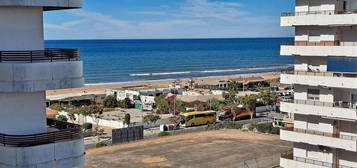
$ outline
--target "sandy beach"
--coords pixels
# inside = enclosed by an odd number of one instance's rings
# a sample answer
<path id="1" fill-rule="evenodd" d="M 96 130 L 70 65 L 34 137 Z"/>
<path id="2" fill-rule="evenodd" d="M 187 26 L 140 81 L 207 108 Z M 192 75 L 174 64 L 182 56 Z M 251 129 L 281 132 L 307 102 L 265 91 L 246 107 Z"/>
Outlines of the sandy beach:
<path id="1" fill-rule="evenodd" d="M 149 86 L 166 87 L 171 84 L 176 79 L 167 79 L 169 80 L 146 81 L 130 82 L 114 83 L 92 84 L 86 84 L 85 87 L 79 88 L 70 89 L 52 90 L 47 91 L 46 94 L 49 96 L 66 94 L 81 93 L 91 93 L 100 94 L 105 92 L 105 90 L 109 89 L 113 89 L 126 87 L 146 85 Z M 223 80 L 232 80 L 243 81 L 245 82 L 257 80 L 257 79 L 272 80 L 278 79 L 280 77 L 280 73 L 265 73 L 247 74 L 243 74 L 227 76 L 202 77 L 198 78 L 192 78 L 194 79 L 196 83 L 200 84 L 220 81 Z M 191 79 L 181 79 L 181 83 L 183 86 L 189 85 L 188 81 Z"/>

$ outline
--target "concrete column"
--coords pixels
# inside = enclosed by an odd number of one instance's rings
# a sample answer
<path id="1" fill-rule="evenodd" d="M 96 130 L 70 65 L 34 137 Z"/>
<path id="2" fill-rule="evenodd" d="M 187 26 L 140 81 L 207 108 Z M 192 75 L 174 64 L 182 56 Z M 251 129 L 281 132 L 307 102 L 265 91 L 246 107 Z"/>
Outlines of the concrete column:
<path id="1" fill-rule="evenodd" d="M 43 50 L 44 48 L 43 21 L 43 11 L 42 7 L 5 7 L 1 6 L 0 9 L 0 51 L 7 50 Z"/>
<path id="2" fill-rule="evenodd" d="M 21 93 L 6 93 L 0 92 L 0 114 L 1 118 L 0 127 L 0 133 L 9 134 L 19 135 L 28 134 L 42 133 L 47 131 L 46 115 L 45 108 L 46 108 L 45 103 L 45 91 L 39 91 L 41 92 Z"/>

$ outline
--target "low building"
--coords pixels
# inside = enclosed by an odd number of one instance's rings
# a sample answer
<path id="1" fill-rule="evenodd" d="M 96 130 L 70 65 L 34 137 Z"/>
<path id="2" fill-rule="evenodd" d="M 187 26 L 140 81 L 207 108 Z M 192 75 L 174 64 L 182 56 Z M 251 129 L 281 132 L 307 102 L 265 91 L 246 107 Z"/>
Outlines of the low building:
<path id="1" fill-rule="evenodd" d="M 196 83 L 195 88 L 210 89 L 219 90 L 223 90 L 228 89 L 230 82 L 231 81 L 220 81 L 216 82 L 213 82 L 201 84 L 197 84 Z"/>

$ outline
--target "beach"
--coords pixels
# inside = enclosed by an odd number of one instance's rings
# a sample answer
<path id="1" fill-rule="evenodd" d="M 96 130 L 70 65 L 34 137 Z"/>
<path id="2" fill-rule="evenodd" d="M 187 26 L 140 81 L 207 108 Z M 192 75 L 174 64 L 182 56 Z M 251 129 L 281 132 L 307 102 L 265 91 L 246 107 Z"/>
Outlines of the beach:
<path id="1" fill-rule="evenodd" d="M 87 93 L 90 94 L 104 94 L 107 89 L 116 89 L 125 87 L 140 86 L 145 85 L 147 86 L 166 87 L 171 84 L 176 80 L 174 79 L 168 79 L 166 80 L 159 80 L 145 81 L 129 82 L 107 83 L 90 84 L 86 84 L 85 87 L 79 88 L 66 89 L 56 90 L 50 90 L 46 91 L 46 96 L 54 96 L 58 95 Z M 248 74 L 244 74 L 225 76 L 202 77 L 194 78 L 193 79 L 196 83 L 201 84 L 209 83 L 214 82 L 225 80 L 238 80 L 246 82 L 256 80 L 257 78 L 262 79 L 267 81 L 270 80 L 276 80 L 280 77 L 280 73 L 271 72 L 269 73 L 260 73 Z M 186 78 L 184 79 L 180 79 L 182 85 L 184 86 L 189 85 L 190 78 Z"/>

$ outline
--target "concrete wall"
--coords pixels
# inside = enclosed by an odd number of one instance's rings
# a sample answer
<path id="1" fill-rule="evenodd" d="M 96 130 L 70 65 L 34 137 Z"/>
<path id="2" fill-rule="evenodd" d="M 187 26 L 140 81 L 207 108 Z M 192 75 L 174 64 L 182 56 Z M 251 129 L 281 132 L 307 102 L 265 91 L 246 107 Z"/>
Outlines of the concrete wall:
<path id="1" fill-rule="evenodd" d="M 0 63 L 0 92 L 34 92 L 39 91 L 59 89 L 72 88 L 82 87 L 84 85 L 83 70 L 83 65 L 82 61 L 72 61 L 68 62 L 55 62 L 33 63 Z"/>
<path id="2" fill-rule="evenodd" d="M 294 85 L 294 96 L 295 100 L 308 100 L 307 95 L 308 89 L 318 89 L 320 92 L 319 96 L 319 100 L 317 101 L 321 102 L 332 103 L 334 102 L 334 93 L 333 89 L 325 88 L 314 86 Z"/>
<path id="3" fill-rule="evenodd" d="M 280 107 L 281 111 L 289 113 L 301 114 L 306 115 L 311 115 L 327 117 L 333 118 L 337 118 L 349 120 L 357 120 L 357 113 L 356 109 L 341 108 L 329 107 L 318 106 L 301 104 L 290 103 L 282 102 Z"/>
<path id="4" fill-rule="evenodd" d="M 0 146 L 0 167 L 3 168 L 32 167 L 65 168 L 69 168 L 73 167 L 78 166 L 84 163 L 84 142 L 82 138 L 77 140 L 67 141 L 50 144 L 42 145 L 31 147 L 12 147 Z"/>
<path id="5" fill-rule="evenodd" d="M 342 88 L 357 89 L 357 78 L 338 77 L 318 76 L 298 75 L 286 74 L 282 74 L 281 76 L 281 80 L 280 82 L 284 84 L 295 84 L 311 86 L 318 86 L 329 87 Z"/>
<path id="6" fill-rule="evenodd" d="M 47 130 L 46 118 L 45 109 L 45 93 L 43 90 L 42 92 L 24 93 L 0 93 L 0 114 L 1 118 L 0 127 L 0 133 L 11 134 L 30 134 L 46 132 Z"/>
<path id="7" fill-rule="evenodd" d="M 0 51 L 5 50 L 44 50 L 43 20 L 42 7 L 0 7 L 0 18 L 1 22 L 0 27 Z"/>
<path id="8" fill-rule="evenodd" d="M 26 7 L 30 6 L 44 7 L 42 6 L 49 7 L 53 7 L 72 8 L 80 8 L 82 5 L 82 0 L 1 0 L 0 2 L 0 6 L 22 6 Z"/>
<path id="9" fill-rule="evenodd" d="M 280 135 L 280 139 L 288 141 L 295 142 L 304 143 L 312 145 L 320 145 L 329 147 L 334 148 L 342 149 L 350 151 L 357 152 L 357 141 L 341 139 L 342 138 L 336 138 L 324 136 L 309 134 L 302 133 L 291 131 L 281 130 Z"/>
<path id="10" fill-rule="evenodd" d="M 314 57 L 318 56 L 320 57 L 324 56 L 325 57 L 329 56 L 342 57 L 357 57 L 357 46 L 302 46 L 286 45 L 282 45 L 281 48 L 280 54 L 283 55 L 289 56 L 290 55 L 309 56 Z"/>
<path id="11" fill-rule="evenodd" d="M 357 14 L 334 14 L 330 15 L 309 15 L 289 16 L 285 16 L 281 17 L 281 26 L 305 26 L 309 25 L 314 26 L 326 26 L 331 25 L 338 26 L 351 25 L 355 25 L 357 24 L 355 21 L 357 18 Z"/>

